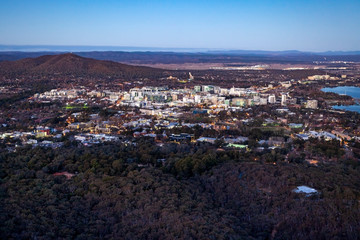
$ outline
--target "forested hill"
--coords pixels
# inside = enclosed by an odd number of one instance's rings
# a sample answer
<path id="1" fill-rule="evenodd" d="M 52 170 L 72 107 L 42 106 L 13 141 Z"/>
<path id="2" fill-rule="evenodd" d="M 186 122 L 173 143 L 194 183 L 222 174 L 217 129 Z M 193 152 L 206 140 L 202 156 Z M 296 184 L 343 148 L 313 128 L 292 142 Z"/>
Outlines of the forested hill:
<path id="1" fill-rule="evenodd" d="M 115 62 L 98 60 L 83 57 L 70 53 L 55 55 L 46 55 L 34 58 L 28 58 L 15 61 L 6 61 L 0 62 L 0 75 L 7 76 L 18 76 L 30 74 L 31 75 L 60 75 L 68 76 L 70 75 L 88 77 L 98 76 L 103 77 L 119 77 L 128 78 L 143 77 L 160 76 L 164 70 L 147 67 L 132 66 Z"/>
<path id="2" fill-rule="evenodd" d="M 275 164 L 258 161 L 250 161 L 249 154 L 241 154 L 235 151 L 219 151 L 207 144 L 198 144 L 191 147 L 174 144 L 161 148 L 149 141 L 139 141 L 136 147 L 117 143 L 90 147 L 71 147 L 71 142 L 67 143 L 67 147 L 55 150 L 43 148 L 18 148 L 16 152 L 0 152 L 0 239 L 215 239 L 360 239 L 359 185 L 360 181 L 359 165 L 343 162 L 323 164 L 316 166 L 295 162 Z M 318 190 L 319 194 L 308 196 L 292 191 L 296 186 L 305 184 Z M 158 158 L 166 158 L 167 162 L 162 165 Z M 68 177 L 61 174 L 70 173 Z"/>

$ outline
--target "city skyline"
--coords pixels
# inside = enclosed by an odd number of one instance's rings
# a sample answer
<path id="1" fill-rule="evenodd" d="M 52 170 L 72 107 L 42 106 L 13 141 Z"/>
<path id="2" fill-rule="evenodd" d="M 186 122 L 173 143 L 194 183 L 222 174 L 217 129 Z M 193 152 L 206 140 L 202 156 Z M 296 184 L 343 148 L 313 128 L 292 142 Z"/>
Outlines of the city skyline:
<path id="1" fill-rule="evenodd" d="M 303 1 L 299 2 L 281 1 L 223 1 L 223 2 L 211 1 L 198 1 L 194 3 L 187 1 L 174 1 L 170 2 L 160 1 L 109 1 L 105 2 L 93 1 L 57 1 L 53 2 L 41 1 L 3 1 L 0 13 L 0 45 L 97 46 L 128 46 L 144 48 L 229 49 L 280 51 L 288 50 L 311 51 L 315 52 L 328 51 L 359 51 L 360 33 L 356 30 L 360 22 L 360 18 L 357 13 L 360 9 L 360 1 Z"/>

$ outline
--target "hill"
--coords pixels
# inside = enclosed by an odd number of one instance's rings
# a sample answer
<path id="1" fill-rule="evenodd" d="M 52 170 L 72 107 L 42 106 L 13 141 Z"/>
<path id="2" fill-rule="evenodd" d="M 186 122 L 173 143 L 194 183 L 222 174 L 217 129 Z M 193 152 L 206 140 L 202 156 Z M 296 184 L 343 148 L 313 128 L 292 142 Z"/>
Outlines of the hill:
<path id="1" fill-rule="evenodd" d="M 115 143 L 85 147 L 69 146 L 57 149 L 45 148 L 20 148 L 14 153 L 0 148 L 0 200 L 1 204 L 0 225 L 0 239 L 275 239 L 359 239 L 360 227 L 359 188 L 360 178 L 359 165 L 336 162 L 311 166 L 305 163 L 285 162 L 274 165 L 259 161 L 251 161 L 245 153 L 215 151 L 216 147 L 207 145 L 187 146 L 174 144 L 160 147 L 151 141 L 136 141 L 137 145 L 129 145 L 122 143 Z M 308 196 L 294 192 L 293 189 L 302 184 L 318 189 L 319 194 Z M 158 156 L 168 159 L 164 166 L 155 167 Z M 69 179 L 61 174 L 65 172 L 73 173 Z M 190 170 L 195 172 L 193 177 L 185 177 Z M 151 163 L 146 168 L 144 164 Z"/>
<path id="2" fill-rule="evenodd" d="M 53 55 L 46 55 L 34 58 L 28 58 L 15 61 L 6 61 L 0 62 L 0 75 L 7 76 L 21 75 L 25 74 L 30 75 L 72 75 L 85 77 L 86 76 L 91 77 L 95 76 L 102 77 L 120 77 L 128 79 L 139 77 L 159 76 L 162 74 L 163 70 L 147 67 L 132 66 L 115 62 L 98 60 L 79 56 L 71 53 L 65 53 L 67 54 Z"/>

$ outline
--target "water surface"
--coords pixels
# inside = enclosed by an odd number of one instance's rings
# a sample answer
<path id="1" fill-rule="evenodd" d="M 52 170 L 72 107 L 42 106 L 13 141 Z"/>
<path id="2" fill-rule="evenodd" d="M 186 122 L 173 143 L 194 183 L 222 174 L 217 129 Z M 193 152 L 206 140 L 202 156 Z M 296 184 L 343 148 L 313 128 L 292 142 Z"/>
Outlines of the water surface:
<path id="1" fill-rule="evenodd" d="M 359 103 L 360 97 L 360 87 L 346 86 L 342 86 L 340 87 L 330 88 L 326 88 L 320 89 L 324 92 L 331 92 L 339 94 L 344 94 L 352 97 L 357 101 L 355 102 Z M 358 104 L 354 104 L 356 105 L 342 106 L 344 105 L 338 106 L 333 106 L 333 109 L 351 111 L 360 113 L 360 105 Z"/>

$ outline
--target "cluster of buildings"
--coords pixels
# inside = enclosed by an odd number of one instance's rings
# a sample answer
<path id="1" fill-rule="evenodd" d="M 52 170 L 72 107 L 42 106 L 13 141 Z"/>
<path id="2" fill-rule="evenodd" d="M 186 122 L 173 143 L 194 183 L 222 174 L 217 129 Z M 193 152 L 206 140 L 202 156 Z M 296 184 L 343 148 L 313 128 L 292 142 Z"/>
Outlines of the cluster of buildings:
<path id="1" fill-rule="evenodd" d="M 262 128 L 282 129 L 295 134 L 290 134 L 291 138 L 299 138 L 306 141 L 312 138 L 331 140 L 349 140 L 353 138 L 342 131 L 332 132 L 321 129 L 324 124 L 335 124 L 339 120 L 322 116 L 319 112 L 311 111 L 318 108 L 318 100 L 312 99 L 305 99 L 301 96 L 294 96 L 292 89 L 293 81 L 278 82 L 275 86 L 240 88 L 233 87 L 228 88 L 212 85 L 196 85 L 191 88 L 172 89 L 168 87 L 135 87 L 125 91 L 101 89 L 90 89 L 82 87 L 67 89 L 55 89 L 42 93 L 36 94 L 28 100 L 35 102 L 60 102 L 66 107 L 61 110 L 65 117 L 67 123 L 50 127 L 35 127 L 33 131 L 4 133 L 0 137 L 4 139 L 9 138 L 20 139 L 23 145 L 55 147 L 61 146 L 60 139 L 70 133 L 71 139 L 79 142 L 85 145 L 89 145 L 118 140 L 125 135 L 132 138 L 150 137 L 161 143 L 169 141 L 180 143 L 184 141 L 191 142 L 203 142 L 216 143 L 220 141 L 230 147 L 244 149 L 248 149 L 248 136 L 230 135 L 221 137 L 209 134 L 197 136 L 185 132 L 190 130 L 201 129 L 208 132 L 235 131 L 242 125 L 254 126 L 253 122 L 261 118 L 262 122 L 256 126 Z M 259 149 L 283 147 L 288 142 L 288 138 L 274 136 L 269 138 L 257 139 Z M 255 109 L 267 109 L 258 116 L 252 112 L 252 106 L 269 106 Z M 230 115 L 240 113 L 241 118 L 220 118 L 220 114 Z M 83 105 L 87 108 L 96 107 L 98 112 L 86 111 L 78 105 Z M 308 79 L 330 79 L 326 76 L 312 76 Z M 111 111 L 110 115 L 102 115 L 102 110 Z M 304 111 L 305 115 L 298 115 L 303 108 L 312 109 Z M 73 110 L 72 105 L 79 110 Z"/>
<path id="2" fill-rule="evenodd" d="M 29 131 L 25 132 L 19 131 L 7 132 L 0 134 L 0 139 L 4 140 L 8 139 L 12 139 L 16 141 L 17 142 L 14 146 L 19 146 L 19 144 L 24 145 L 22 146 L 30 145 L 34 147 L 40 146 L 41 147 L 46 147 L 57 148 L 63 146 L 63 142 L 60 141 L 61 136 L 62 138 L 62 133 L 58 133 L 55 129 L 47 127 L 37 126 L 33 131 Z M 51 136 L 52 140 L 47 139 L 45 138 L 50 138 Z"/>
<path id="3" fill-rule="evenodd" d="M 259 105 L 275 104 L 279 103 L 283 106 L 294 104 L 297 104 L 297 99 L 290 97 L 289 93 L 283 92 L 279 94 L 275 93 L 264 93 L 268 90 L 272 90 L 273 88 L 272 84 L 265 88 L 237 88 L 233 87 L 229 89 L 211 85 L 194 86 L 194 89 L 183 89 L 171 90 L 167 88 L 152 87 L 134 88 L 127 93 L 124 94 L 121 100 L 120 105 L 144 108 L 152 108 L 165 105 L 172 106 L 181 106 L 206 105 L 212 108 L 220 108 L 226 110 L 230 108 L 249 107 Z M 307 108 L 318 109 L 318 100 L 308 100 L 303 104 Z M 290 83 L 285 83 L 283 87 L 288 88 Z"/>
<path id="4" fill-rule="evenodd" d="M 118 106 L 128 106 L 144 109 L 158 109 L 164 106 L 170 107 L 175 106 L 181 107 L 182 106 L 206 105 L 212 108 L 228 109 L 233 108 L 249 107 L 259 105 L 276 104 L 278 103 L 284 106 L 297 103 L 297 99 L 290 97 L 289 93 L 284 92 L 278 93 L 277 92 L 269 93 L 274 87 L 270 84 L 269 86 L 260 88 L 256 87 L 244 88 L 222 88 L 218 86 L 208 85 L 198 85 L 191 89 L 186 88 L 180 89 L 170 89 L 167 87 L 137 87 L 133 88 L 128 91 L 92 90 L 86 90 L 85 88 L 73 89 L 54 89 L 50 91 L 39 94 L 35 94 L 31 99 L 33 101 L 65 101 L 69 104 L 73 104 L 82 103 L 87 104 L 104 103 L 115 104 Z M 317 100 L 309 100 L 305 103 L 305 107 L 317 109 Z M 291 86 L 291 82 L 285 82 L 280 85 L 285 89 Z"/>
<path id="5" fill-rule="evenodd" d="M 97 134 L 85 133 L 83 134 L 79 134 L 74 136 L 74 138 L 75 140 L 80 142 L 85 145 L 97 144 L 100 143 L 105 142 L 118 141 L 119 139 L 119 137 L 106 134 Z"/>
<path id="6" fill-rule="evenodd" d="M 312 76 L 308 76 L 308 80 L 339 80 L 339 78 L 330 76 L 331 75 L 314 75 Z M 346 75 L 344 75 L 344 78 L 346 78 Z"/>
<path id="7" fill-rule="evenodd" d="M 83 87 L 79 88 L 65 89 L 53 89 L 49 91 L 47 91 L 43 93 L 36 93 L 30 100 L 46 102 L 47 101 L 64 101 L 77 99 L 77 102 L 86 102 L 91 99 L 96 98 L 103 98 L 110 101 L 116 101 L 121 97 L 122 93 L 117 91 L 103 90 L 88 90 Z"/>
<path id="8" fill-rule="evenodd" d="M 335 130 L 330 131 L 332 132 L 324 131 L 310 131 L 299 134 L 297 134 L 298 137 L 303 140 L 309 140 L 309 138 L 312 138 L 323 139 L 326 141 L 334 140 L 345 141 L 349 141 L 353 138 L 351 136 L 342 132 L 337 131 Z"/>

